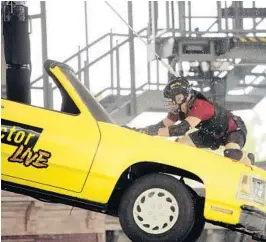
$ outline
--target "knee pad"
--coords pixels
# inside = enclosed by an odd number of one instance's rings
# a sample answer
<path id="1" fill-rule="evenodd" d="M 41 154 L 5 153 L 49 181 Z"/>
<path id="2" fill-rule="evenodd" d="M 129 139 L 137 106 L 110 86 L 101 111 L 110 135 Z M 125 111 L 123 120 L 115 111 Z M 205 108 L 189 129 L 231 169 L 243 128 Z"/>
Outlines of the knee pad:
<path id="1" fill-rule="evenodd" d="M 228 149 L 224 150 L 224 156 L 235 160 L 241 160 L 242 156 L 243 156 L 243 152 L 241 150 L 237 149 Z"/>
<path id="2" fill-rule="evenodd" d="M 181 144 L 189 145 L 194 147 L 195 145 L 192 140 L 189 136 L 183 136 L 178 138 L 178 142 L 183 143 Z"/>

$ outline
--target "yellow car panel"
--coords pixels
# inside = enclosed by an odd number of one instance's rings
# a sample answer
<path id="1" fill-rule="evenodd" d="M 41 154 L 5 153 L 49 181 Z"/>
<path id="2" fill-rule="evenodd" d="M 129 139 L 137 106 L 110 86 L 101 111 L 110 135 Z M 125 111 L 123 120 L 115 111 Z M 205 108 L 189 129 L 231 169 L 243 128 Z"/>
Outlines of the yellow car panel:
<path id="1" fill-rule="evenodd" d="M 106 203 L 118 178 L 128 167 L 140 162 L 153 162 L 179 168 L 195 174 L 202 180 L 206 189 L 206 208 L 210 207 L 215 204 L 219 207 L 229 208 L 236 211 L 233 215 L 214 210 L 205 210 L 205 216 L 211 219 L 215 219 L 220 216 L 227 218 L 227 222 L 234 223 L 239 218 L 240 205 L 244 201 L 236 200 L 238 192 L 241 174 L 252 174 L 254 169 L 256 170 L 258 175 L 261 179 L 266 180 L 266 173 L 256 168 L 252 168 L 223 157 L 204 150 L 199 150 L 193 147 L 188 146 L 159 138 L 150 137 L 144 134 L 139 134 L 133 131 L 125 130 L 111 124 L 99 123 L 102 132 L 101 145 L 98 152 L 87 183 L 99 184 L 97 186 L 93 185 L 84 191 L 89 199 L 99 202 Z M 266 212 L 266 207 L 258 204 L 254 205 Z M 101 194 L 98 193 L 98 189 L 102 190 Z"/>
<path id="2" fill-rule="evenodd" d="M 33 182 L 30 184 L 37 187 L 41 184 L 52 186 L 48 189 L 55 187 L 75 192 L 81 192 L 84 185 L 94 158 L 100 139 L 100 132 L 96 120 L 86 111 L 76 115 L 49 110 L 6 100 L 2 100 L 2 169 L 2 174 L 11 177 Z M 84 110 L 84 105 L 78 107 Z"/>

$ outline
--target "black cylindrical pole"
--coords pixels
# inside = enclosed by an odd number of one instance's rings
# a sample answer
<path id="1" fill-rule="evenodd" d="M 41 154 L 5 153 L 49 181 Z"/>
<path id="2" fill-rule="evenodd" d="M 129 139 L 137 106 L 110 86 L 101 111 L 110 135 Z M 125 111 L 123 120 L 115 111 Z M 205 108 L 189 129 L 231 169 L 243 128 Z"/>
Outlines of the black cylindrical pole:
<path id="1" fill-rule="evenodd" d="M 2 12 L 4 43 L 4 49 L 6 65 L 6 91 L 7 99 L 28 104 L 31 104 L 30 82 L 31 69 L 30 50 L 29 25 L 28 7 L 26 6 L 24 2 L 17 2 L 3 1 L 2 4 Z"/>

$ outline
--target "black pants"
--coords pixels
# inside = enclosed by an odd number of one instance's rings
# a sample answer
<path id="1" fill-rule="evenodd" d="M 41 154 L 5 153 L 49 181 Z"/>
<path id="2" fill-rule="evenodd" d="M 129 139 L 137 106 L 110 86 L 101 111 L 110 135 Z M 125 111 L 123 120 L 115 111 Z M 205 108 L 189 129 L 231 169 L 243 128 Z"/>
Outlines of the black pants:
<path id="1" fill-rule="evenodd" d="M 216 138 L 212 136 L 208 136 L 199 130 L 189 134 L 190 139 L 191 139 L 196 147 L 201 148 L 210 148 L 214 150 L 218 149 L 221 145 L 225 146 L 228 143 L 234 143 L 238 144 L 241 148 L 242 149 L 244 147 L 246 138 L 245 133 L 240 130 L 238 130 L 234 132 L 228 133 L 220 138 Z"/>
<path id="2" fill-rule="evenodd" d="M 244 122 L 240 117 L 236 115 L 232 115 L 231 117 L 235 122 L 237 126 L 237 130 L 232 132 L 227 132 L 223 135 L 218 138 L 212 136 L 207 134 L 201 130 L 199 130 L 189 134 L 189 136 L 192 141 L 196 147 L 201 148 L 210 148 L 214 150 L 219 149 L 220 145 L 224 146 L 228 143 L 235 143 L 239 145 L 241 149 L 243 148 L 246 142 L 247 130 L 246 126 Z"/>

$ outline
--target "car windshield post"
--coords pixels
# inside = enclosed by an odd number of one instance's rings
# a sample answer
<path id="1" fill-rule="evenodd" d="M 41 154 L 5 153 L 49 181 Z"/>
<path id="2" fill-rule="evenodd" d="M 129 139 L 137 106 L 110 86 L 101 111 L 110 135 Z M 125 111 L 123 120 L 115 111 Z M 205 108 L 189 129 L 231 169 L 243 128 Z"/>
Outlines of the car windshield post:
<path id="1" fill-rule="evenodd" d="M 63 66 L 60 66 L 60 68 L 71 84 L 76 91 L 83 102 L 87 107 L 96 120 L 108 123 L 115 123 L 107 112 L 102 106 L 90 92 L 81 82 L 76 76 L 74 72 L 70 69 Z"/>

